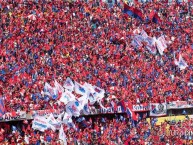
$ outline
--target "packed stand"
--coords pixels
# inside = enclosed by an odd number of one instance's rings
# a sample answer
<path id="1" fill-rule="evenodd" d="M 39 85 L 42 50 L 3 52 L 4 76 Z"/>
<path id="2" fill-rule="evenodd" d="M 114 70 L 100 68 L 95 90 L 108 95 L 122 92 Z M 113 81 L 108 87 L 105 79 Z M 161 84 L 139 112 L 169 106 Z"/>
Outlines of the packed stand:
<path id="1" fill-rule="evenodd" d="M 114 116 L 95 116 L 87 117 L 81 120 L 82 117 L 74 119 L 77 128 L 69 128 L 65 125 L 63 125 L 63 129 L 66 135 L 66 143 L 69 144 L 92 145 L 92 144 L 109 145 L 119 145 L 123 144 L 128 145 L 129 142 L 132 145 L 136 144 L 145 145 L 157 144 L 162 145 L 175 143 L 180 145 L 185 144 L 192 144 L 193 132 L 192 128 L 193 126 L 193 120 L 188 118 L 183 121 L 177 121 L 179 122 L 171 121 L 165 121 L 160 125 L 156 125 L 156 121 L 152 120 L 149 124 L 143 117 L 139 122 L 134 122 L 123 115 L 116 115 Z M 1 133 L 0 144 L 10 144 L 14 145 L 19 143 L 20 144 L 37 144 L 35 145 L 44 144 L 59 145 L 64 143 L 59 137 L 60 131 L 55 132 L 51 130 L 47 130 L 43 132 L 38 131 L 31 128 L 31 121 L 23 121 L 23 123 L 14 122 L 10 123 L 2 123 L 0 127 L 1 129 L 0 135 Z"/>
<path id="2" fill-rule="evenodd" d="M 187 11 L 192 11 L 187 2 L 183 5 L 176 4 L 167 5 L 167 3 L 162 4 L 161 2 L 139 4 L 135 7 L 140 7 L 146 18 L 150 10 L 155 10 L 159 11 L 163 22 L 160 24 L 142 22 L 137 19 L 130 18 L 122 12 L 124 4 L 120 3 L 109 10 L 106 3 L 100 3 L 100 7 L 91 2 L 86 3 L 82 2 L 75 2 L 71 3 L 62 1 L 54 2 L 44 1 L 34 2 L 12 1 L 6 1 L 0 3 L 2 28 L 0 33 L 1 37 L 1 65 L 0 69 L 1 89 L 1 94 L 4 98 L 7 111 L 20 110 L 32 110 L 52 108 L 56 100 L 51 98 L 47 100 L 41 92 L 46 81 L 52 84 L 55 78 L 62 84 L 66 77 L 70 77 L 75 81 L 82 83 L 87 82 L 105 89 L 107 94 L 111 98 L 112 94 L 119 100 L 125 99 L 130 101 L 134 104 L 138 102 L 163 102 L 165 97 L 162 96 L 167 96 L 167 101 L 193 99 L 192 86 L 186 84 L 193 81 L 192 74 L 192 41 L 193 37 L 192 30 L 192 18 L 188 15 Z M 153 55 L 142 47 L 138 49 L 133 47 L 130 43 L 135 28 L 143 29 L 148 35 L 158 37 L 164 33 L 171 42 L 163 56 L 158 55 Z M 174 63 L 174 55 L 178 55 L 180 53 L 188 64 L 187 68 L 181 71 Z"/>

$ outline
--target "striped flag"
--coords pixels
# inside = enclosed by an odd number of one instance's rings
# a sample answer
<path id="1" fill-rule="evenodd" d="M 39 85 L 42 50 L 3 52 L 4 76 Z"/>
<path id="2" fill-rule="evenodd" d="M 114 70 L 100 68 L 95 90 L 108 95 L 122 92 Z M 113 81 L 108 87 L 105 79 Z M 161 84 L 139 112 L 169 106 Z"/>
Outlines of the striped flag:
<path id="1" fill-rule="evenodd" d="M 5 108 L 3 98 L 4 97 L 0 96 L 0 117 L 2 117 L 5 113 Z"/>

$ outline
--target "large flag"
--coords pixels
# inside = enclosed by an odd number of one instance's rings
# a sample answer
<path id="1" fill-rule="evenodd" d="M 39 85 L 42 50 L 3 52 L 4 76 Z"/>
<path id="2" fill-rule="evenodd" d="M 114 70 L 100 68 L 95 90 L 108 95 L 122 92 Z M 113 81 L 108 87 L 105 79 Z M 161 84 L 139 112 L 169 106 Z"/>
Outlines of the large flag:
<path id="1" fill-rule="evenodd" d="M 155 41 L 156 43 L 156 38 L 155 37 L 151 37 L 149 36 L 147 37 L 143 40 L 147 43 L 146 47 L 152 54 L 156 54 L 157 50 L 156 48 L 156 44 Z"/>
<path id="2" fill-rule="evenodd" d="M 39 130 L 39 131 L 43 132 L 49 128 L 50 128 L 50 126 L 46 118 L 45 119 L 45 115 L 44 117 L 40 116 L 36 116 L 33 121 L 32 124 L 32 128 L 35 129 Z"/>
<path id="3" fill-rule="evenodd" d="M 5 108 L 4 104 L 3 97 L 0 96 L 0 117 L 2 117 L 5 113 Z"/>
<path id="4" fill-rule="evenodd" d="M 66 90 L 67 89 L 72 92 L 74 89 L 74 84 L 72 80 L 68 77 L 65 82 L 63 86 Z"/>
<path id="5" fill-rule="evenodd" d="M 67 145 L 66 136 L 63 129 L 63 128 L 62 124 L 59 131 L 59 139 L 63 141 L 63 145 Z"/>
<path id="6" fill-rule="evenodd" d="M 162 55 L 163 55 L 164 50 L 167 48 L 167 43 L 164 36 L 163 35 L 159 37 L 156 41 L 157 48 L 161 56 Z"/>
<path id="7" fill-rule="evenodd" d="M 144 15 L 143 14 L 139 9 L 135 8 L 134 11 L 134 17 L 142 21 L 144 20 Z"/>
<path id="8" fill-rule="evenodd" d="M 75 83 L 75 93 L 82 95 L 86 95 L 88 92 L 87 88 L 84 86 L 76 82 Z"/>
<path id="9" fill-rule="evenodd" d="M 82 107 L 80 103 L 78 102 L 80 101 L 73 101 L 69 102 L 66 106 L 66 111 L 67 113 L 72 115 L 73 116 L 79 116 L 80 115 L 81 107 Z"/>
<path id="10" fill-rule="evenodd" d="M 188 68 L 188 65 L 184 59 L 182 57 L 180 53 L 179 58 L 179 60 L 177 62 L 176 58 L 174 62 L 180 69 L 181 70 L 182 70 L 186 68 L 187 66 Z"/>
<path id="11" fill-rule="evenodd" d="M 92 86 L 91 84 L 87 83 L 84 84 L 84 85 L 87 89 L 88 91 L 88 99 L 90 94 L 89 93 L 93 93 L 92 94 L 95 99 L 96 100 L 104 98 L 104 96 L 105 90 L 100 88 L 96 86 Z"/>
<path id="12" fill-rule="evenodd" d="M 134 17 L 134 10 L 135 8 L 126 4 L 125 2 L 124 5 L 124 11 L 122 11 L 132 17 Z"/>
<path id="13" fill-rule="evenodd" d="M 57 91 L 58 90 L 54 87 L 50 86 L 50 84 L 46 82 L 44 88 L 44 94 L 45 94 L 52 97 L 54 99 L 56 99 L 58 94 Z"/>
<path id="14" fill-rule="evenodd" d="M 131 43 L 132 45 L 132 46 L 136 47 L 140 47 L 143 46 L 141 42 L 145 39 L 140 35 L 135 35 Z"/>
<path id="15" fill-rule="evenodd" d="M 70 91 L 66 90 L 67 91 L 63 92 L 61 97 L 60 100 L 62 102 L 66 105 L 67 103 L 71 101 L 75 101 L 75 97 Z"/>

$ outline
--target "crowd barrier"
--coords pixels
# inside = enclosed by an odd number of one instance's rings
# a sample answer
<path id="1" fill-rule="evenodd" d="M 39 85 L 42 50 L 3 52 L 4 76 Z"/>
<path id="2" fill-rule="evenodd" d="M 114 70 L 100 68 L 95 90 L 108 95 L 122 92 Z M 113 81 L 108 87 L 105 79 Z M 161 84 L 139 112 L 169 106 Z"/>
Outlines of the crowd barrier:
<path id="1" fill-rule="evenodd" d="M 166 116 L 167 114 L 167 110 L 179 109 L 192 108 L 193 108 L 193 101 L 174 101 L 176 102 L 171 102 L 167 104 L 165 103 L 155 103 L 143 104 L 139 104 L 133 105 L 131 109 L 132 109 L 133 112 L 149 112 L 149 116 L 152 117 L 157 117 Z M 48 109 L 46 110 L 33 110 L 29 112 L 24 111 L 10 112 L 5 113 L 0 119 L 0 122 L 13 121 L 24 120 L 28 119 L 26 120 L 34 119 L 35 116 L 44 116 L 48 115 L 52 113 L 54 117 L 58 117 L 64 110 L 63 109 L 59 110 L 53 109 Z M 125 110 L 124 110 L 122 105 L 117 104 L 117 106 L 115 107 L 97 108 L 90 108 L 90 113 L 89 115 L 108 114 L 121 113 L 125 113 Z M 84 115 L 83 111 L 80 115 Z"/>

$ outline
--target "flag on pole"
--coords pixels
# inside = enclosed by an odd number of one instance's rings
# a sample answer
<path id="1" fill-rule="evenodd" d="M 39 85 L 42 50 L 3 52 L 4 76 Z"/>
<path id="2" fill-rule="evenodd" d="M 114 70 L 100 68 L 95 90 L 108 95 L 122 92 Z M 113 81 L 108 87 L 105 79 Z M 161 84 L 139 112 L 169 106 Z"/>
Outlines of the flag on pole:
<path id="1" fill-rule="evenodd" d="M 66 133 L 65 135 L 62 124 L 59 131 L 59 139 L 63 141 L 63 145 L 67 145 L 66 137 Z"/>

